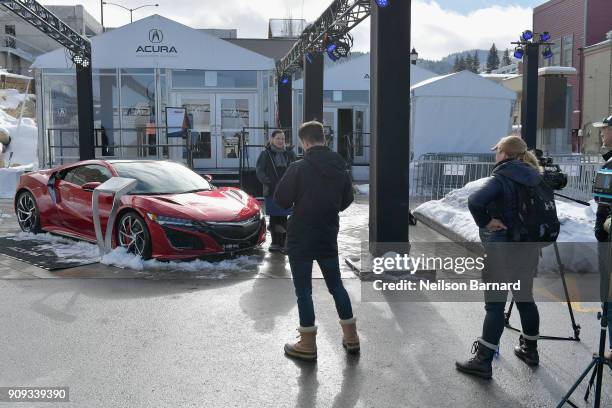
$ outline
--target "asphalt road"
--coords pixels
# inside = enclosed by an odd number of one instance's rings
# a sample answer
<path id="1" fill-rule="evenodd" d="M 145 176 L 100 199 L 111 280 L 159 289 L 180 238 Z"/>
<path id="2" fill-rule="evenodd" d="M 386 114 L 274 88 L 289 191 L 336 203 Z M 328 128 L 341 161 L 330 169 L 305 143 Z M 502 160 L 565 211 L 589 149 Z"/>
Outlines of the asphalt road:
<path id="1" fill-rule="evenodd" d="M 353 300 L 362 342 L 361 357 L 347 357 L 340 343 L 340 330 L 332 300 L 321 278 L 314 281 L 314 298 L 317 315 L 319 358 L 317 363 L 298 363 L 283 356 L 283 343 L 296 339 L 297 314 L 292 285 L 283 257 L 265 257 L 261 269 L 248 276 L 243 274 L 222 279 L 194 279 L 188 274 L 145 275 L 101 265 L 50 273 L 0 256 L 0 368 L 0 386 L 70 386 L 70 402 L 58 405 L 69 407 L 438 407 L 553 407 L 590 361 L 599 336 L 599 322 L 595 319 L 596 304 L 574 304 L 577 320 L 582 326 L 582 342 L 540 341 L 541 365 L 532 370 L 511 354 L 519 336 L 511 331 L 504 334 L 499 357 L 494 360 L 494 380 L 479 380 L 454 371 L 454 360 L 468 358 L 472 342 L 479 333 L 484 313 L 481 303 L 385 302 L 373 303 L 361 302 L 361 282 L 344 269 L 345 283 Z M 564 303 L 547 303 L 539 305 L 542 318 L 542 334 L 569 336 L 572 330 Z M 612 406 L 612 370 L 605 369 L 603 406 Z M 443 239 L 422 225 L 412 230 L 413 240 Z M 55 404 L 0 404 L 4 406 L 50 407 Z M 573 401 L 580 407 L 585 387 L 581 385 Z M 12 229 L 4 223 L 4 233 Z"/>

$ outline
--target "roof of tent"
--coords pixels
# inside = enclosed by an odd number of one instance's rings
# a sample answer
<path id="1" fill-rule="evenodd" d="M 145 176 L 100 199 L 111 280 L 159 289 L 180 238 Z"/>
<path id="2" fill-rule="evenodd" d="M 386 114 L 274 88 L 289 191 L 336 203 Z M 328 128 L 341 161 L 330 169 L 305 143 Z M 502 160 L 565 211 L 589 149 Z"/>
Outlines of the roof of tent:
<path id="1" fill-rule="evenodd" d="M 324 80 L 324 90 L 369 90 L 370 86 L 370 54 L 366 54 L 332 66 L 325 69 Z M 411 68 L 411 83 L 415 84 L 429 78 L 437 76 L 436 74 L 414 65 Z M 303 89 L 303 80 L 301 79 L 294 82 L 293 89 Z"/>
<path id="2" fill-rule="evenodd" d="M 462 71 L 460 72 L 428 79 L 416 84 L 411 87 L 412 96 L 464 97 L 506 99 L 514 100 L 517 98 L 516 93 L 501 85 L 480 76 L 469 71 Z"/>
<path id="3" fill-rule="evenodd" d="M 214 70 L 275 70 L 274 60 L 241 47 L 207 33 L 192 28 L 158 15 L 154 15 L 91 38 L 93 69 L 114 68 L 164 68 Z M 73 67 L 64 47 L 38 56 L 32 65 L 33 68 L 57 68 L 64 69 Z"/>

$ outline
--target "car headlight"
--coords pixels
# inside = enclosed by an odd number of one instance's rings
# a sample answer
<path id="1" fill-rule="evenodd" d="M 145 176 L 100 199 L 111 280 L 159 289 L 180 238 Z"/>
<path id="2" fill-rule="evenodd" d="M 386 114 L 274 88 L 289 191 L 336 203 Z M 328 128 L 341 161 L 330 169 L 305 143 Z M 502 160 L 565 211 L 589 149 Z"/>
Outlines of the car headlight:
<path id="1" fill-rule="evenodd" d="M 192 220 L 185 219 L 165 216 L 148 213 L 147 215 L 150 220 L 155 222 L 162 226 L 167 225 L 171 225 L 189 227 L 196 227 L 199 225 Z"/>

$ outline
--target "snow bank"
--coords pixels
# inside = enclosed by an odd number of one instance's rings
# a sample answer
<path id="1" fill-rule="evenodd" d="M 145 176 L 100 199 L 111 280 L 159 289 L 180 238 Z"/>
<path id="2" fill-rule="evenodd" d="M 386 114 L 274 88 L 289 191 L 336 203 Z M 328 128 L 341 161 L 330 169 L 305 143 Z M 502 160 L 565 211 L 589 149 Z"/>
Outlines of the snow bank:
<path id="1" fill-rule="evenodd" d="M 355 189 L 356 189 L 358 194 L 369 195 L 369 184 L 362 184 L 360 185 L 355 185 Z"/>
<path id="2" fill-rule="evenodd" d="M 596 240 L 593 234 L 593 228 L 595 221 L 596 204 L 592 201 L 589 207 L 569 202 L 556 200 L 558 216 L 561 224 L 561 231 L 558 239 L 561 255 L 565 266 L 570 270 L 577 272 L 585 272 L 597 270 Z M 480 188 L 488 178 L 484 178 L 466 184 L 463 188 L 451 191 L 444 198 L 427 202 L 416 208 L 414 212 L 432 220 L 458 235 L 466 242 L 480 242 L 478 229 L 467 207 L 467 201 L 470 194 Z M 541 266 L 557 269 L 553 245 L 543 249 Z"/>
<path id="3" fill-rule="evenodd" d="M 31 163 L 30 165 L 7 168 L 0 168 L 0 198 L 13 198 L 15 194 L 17 185 L 20 177 L 24 172 L 33 170 L 33 166 Z"/>

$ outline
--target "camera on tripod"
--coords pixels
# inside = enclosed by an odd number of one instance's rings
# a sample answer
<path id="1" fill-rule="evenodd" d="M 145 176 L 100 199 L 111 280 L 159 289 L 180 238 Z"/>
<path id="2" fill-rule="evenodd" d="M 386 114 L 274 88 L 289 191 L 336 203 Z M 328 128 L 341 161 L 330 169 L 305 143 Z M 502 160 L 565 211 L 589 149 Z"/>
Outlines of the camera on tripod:
<path id="1" fill-rule="evenodd" d="M 597 173 L 594 181 L 592 190 L 594 199 L 597 203 L 610 206 L 612 205 L 612 170 L 608 169 L 600 169 Z"/>
<path id="2" fill-rule="evenodd" d="M 550 157 L 544 157 L 541 149 L 535 149 L 535 155 L 539 162 L 539 164 L 543 169 L 543 174 L 542 174 L 544 181 L 548 186 L 554 190 L 560 190 L 564 189 L 567 185 L 568 180 L 567 175 L 563 173 L 559 165 L 553 163 L 553 159 Z"/>

